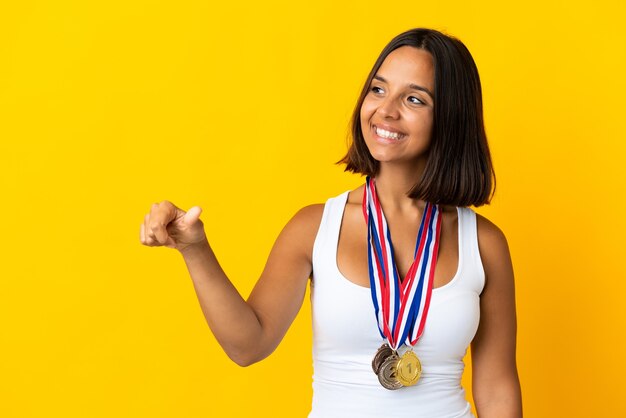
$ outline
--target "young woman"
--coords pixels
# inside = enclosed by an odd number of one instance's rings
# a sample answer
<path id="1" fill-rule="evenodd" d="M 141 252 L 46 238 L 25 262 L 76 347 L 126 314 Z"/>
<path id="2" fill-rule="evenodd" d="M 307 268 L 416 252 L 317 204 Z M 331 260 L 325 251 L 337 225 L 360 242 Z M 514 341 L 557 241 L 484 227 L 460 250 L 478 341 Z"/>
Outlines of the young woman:
<path id="1" fill-rule="evenodd" d="M 198 206 L 186 212 L 166 201 L 153 205 L 140 230 L 143 245 L 176 247 L 184 257 L 209 326 L 228 356 L 242 367 L 261 360 L 274 351 L 299 311 L 310 277 L 312 296 L 314 344 L 314 397 L 310 417 L 472 417 L 471 408 L 460 385 L 464 355 L 471 342 L 474 402 L 480 418 L 522 417 L 520 388 L 516 365 L 516 320 L 513 272 L 506 238 L 496 226 L 467 207 L 487 204 L 493 194 L 495 180 L 483 124 L 481 89 L 478 73 L 470 53 L 460 41 L 431 29 L 414 29 L 398 35 L 383 50 L 366 80 L 352 119 L 353 143 L 343 160 L 348 170 L 368 176 L 364 185 L 320 204 L 303 208 L 288 222 L 276 241 L 263 272 L 247 301 L 242 298 L 220 267 L 205 236 Z"/>

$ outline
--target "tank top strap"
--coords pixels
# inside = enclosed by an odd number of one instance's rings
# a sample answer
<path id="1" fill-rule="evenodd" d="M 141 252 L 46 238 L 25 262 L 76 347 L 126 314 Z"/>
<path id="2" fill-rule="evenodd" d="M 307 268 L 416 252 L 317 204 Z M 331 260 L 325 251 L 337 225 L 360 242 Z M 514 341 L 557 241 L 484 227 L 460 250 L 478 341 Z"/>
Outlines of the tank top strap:
<path id="1" fill-rule="evenodd" d="M 478 294 L 482 292 L 485 281 L 485 276 L 479 250 L 477 228 L 476 214 L 471 208 L 463 207 L 459 207 L 458 212 L 460 253 L 459 262 L 463 264 L 460 268 L 462 275 L 464 284 L 469 287 Z"/>
<path id="2" fill-rule="evenodd" d="M 340 195 L 329 199 L 325 204 L 319 228 L 314 243 L 312 256 L 313 266 L 313 277 L 323 269 L 336 260 L 336 254 L 341 224 L 346 203 L 350 191 L 346 191 Z"/>

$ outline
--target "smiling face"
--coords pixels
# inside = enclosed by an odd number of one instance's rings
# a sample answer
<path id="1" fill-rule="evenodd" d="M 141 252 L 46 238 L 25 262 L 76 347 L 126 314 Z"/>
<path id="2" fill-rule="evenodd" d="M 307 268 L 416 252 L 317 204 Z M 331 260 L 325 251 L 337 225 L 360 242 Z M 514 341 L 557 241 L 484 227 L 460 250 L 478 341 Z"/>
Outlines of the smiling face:
<path id="1" fill-rule="evenodd" d="M 360 112 L 361 129 L 367 146 L 373 158 L 380 162 L 425 163 L 430 142 L 433 121 L 434 89 L 434 66 L 431 54 L 427 51 L 409 46 L 402 46 L 388 55 L 371 82 L 368 93 L 363 102 Z"/>

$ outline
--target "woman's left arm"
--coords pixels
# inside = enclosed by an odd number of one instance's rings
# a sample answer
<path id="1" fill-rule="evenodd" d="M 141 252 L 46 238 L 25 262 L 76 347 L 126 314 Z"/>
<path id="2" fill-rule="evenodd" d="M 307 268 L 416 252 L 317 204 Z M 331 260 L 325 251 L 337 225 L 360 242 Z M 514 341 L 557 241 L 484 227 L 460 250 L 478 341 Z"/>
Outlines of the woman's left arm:
<path id="1" fill-rule="evenodd" d="M 505 236 L 499 228 L 482 216 L 477 215 L 477 223 L 479 247 L 485 274 L 485 286 L 480 298 L 480 322 L 478 330 L 471 344 L 472 370 L 472 390 L 478 418 L 522 418 L 522 409 L 521 392 L 516 363 L 516 317 L 514 275 L 508 246 Z"/>

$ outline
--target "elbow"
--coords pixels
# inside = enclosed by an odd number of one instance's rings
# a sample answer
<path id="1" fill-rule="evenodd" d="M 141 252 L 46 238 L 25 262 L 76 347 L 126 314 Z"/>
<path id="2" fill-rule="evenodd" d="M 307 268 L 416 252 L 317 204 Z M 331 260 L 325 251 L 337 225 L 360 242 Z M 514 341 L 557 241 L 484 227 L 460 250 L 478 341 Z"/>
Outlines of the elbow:
<path id="1" fill-rule="evenodd" d="M 261 356 L 256 352 L 252 350 L 233 350 L 229 351 L 226 351 L 227 356 L 236 364 L 241 367 L 247 367 L 252 365 L 260 361 L 265 357 Z"/>
<path id="2" fill-rule="evenodd" d="M 236 364 L 241 367 L 247 367 L 258 362 L 258 361 L 251 358 L 252 357 L 238 356 L 229 356 L 230 359 Z"/>
<path id="3" fill-rule="evenodd" d="M 274 351 L 275 346 L 271 347 L 267 344 L 261 335 L 258 335 L 253 338 L 245 338 L 235 341 L 230 341 L 227 343 L 223 343 L 218 340 L 227 356 L 236 364 L 241 367 L 247 367 L 261 361 L 270 355 Z"/>
<path id="4" fill-rule="evenodd" d="M 522 405 L 521 390 L 518 379 L 509 379 L 511 380 L 493 383 L 488 390 L 477 388 L 474 394 L 474 401 L 479 417 L 503 417 L 520 418 L 523 416 L 522 411 Z"/>

